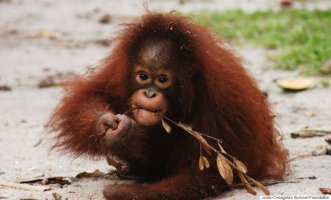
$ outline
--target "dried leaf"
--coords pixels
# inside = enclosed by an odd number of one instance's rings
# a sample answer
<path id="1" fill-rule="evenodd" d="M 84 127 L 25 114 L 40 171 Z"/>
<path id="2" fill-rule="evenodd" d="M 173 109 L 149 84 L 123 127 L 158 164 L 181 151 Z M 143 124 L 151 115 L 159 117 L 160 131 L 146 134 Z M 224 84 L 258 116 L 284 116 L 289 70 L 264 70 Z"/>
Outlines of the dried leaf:
<path id="1" fill-rule="evenodd" d="M 205 156 L 202 156 L 202 160 L 204 165 L 207 169 L 210 167 L 210 164 L 208 160 Z"/>
<path id="2" fill-rule="evenodd" d="M 24 184 L 19 183 L 5 182 L 0 182 L 0 186 L 9 187 L 17 189 L 19 189 L 33 191 L 46 191 L 52 189 L 48 186 L 36 186 Z"/>
<path id="3" fill-rule="evenodd" d="M 163 119 L 162 120 L 162 124 L 163 128 L 167 131 L 166 132 L 170 134 L 172 130 L 169 124 Z"/>
<path id="4" fill-rule="evenodd" d="M 233 174 L 232 169 L 227 160 L 222 154 L 218 154 L 217 159 L 217 164 L 218 170 L 221 176 L 225 181 L 228 185 L 231 185 L 233 181 Z"/>
<path id="5" fill-rule="evenodd" d="M 57 193 L 53 193 L 52 195 L 54 199 L 55 200 L 62 200 L 62 196 Z"/>
<path id="6" fill-rule="evenodd" d="M 200 156 L 199 159 L 199 168 L 201 172 L 202 170 L 203 172 L 204 168 L 203 156 Z"/>
<path id="7" fill-rule="evenodd" d="M 303 114 L 309 117 L 313 117 L 317 114 L 316 113 L 311 111 L 306 110 L 302 112 L 305 113 Z"/>
<path id="8" fill-rule="evenodd" d="M 253 195 L 256 195 L 256 193 L 245 177 L 244 174 L 238 171 L 238 175 L 244 186 L 247 192 Z"/>
<path id="9" fill-rule="evenodd" d="M 323 194 L 327 194 L 331 195 L 331 188 L 319 188 L 319 189 Z"/>
<path id="10" fill-rule="evenodd" d="M 280 2 L 281 6 L 285 7 L 289 7 L 293 5 L 293 4 L 292 0 L 281 0 Z"/>
<path id="11" fill-rule="evenodd" d="M 331 144 L 331 137 L 326 139 L 324 140 L 329 144 Z"/>
<path id="12" fill-rule="evenodd" d="M 0 85 L 0 91 L 12 91 L 12 88 L 10 86 L 6 85 Z"/>
<path id="13" fill-rule="evenodd" d="M 93 40 L 94 43 L 102 46 L 107 47 L 111 46 L 113 42 L 113 40 L 108 38 L 100 38 L 102 39 L 97 39 Z"/>
<path id="14" fill-rule="evenodd" d="M 106 176 L 108 174 L 103 172 L 102 172 L 98 170 L 93 171 L 95 172 L 82 172 L 76 175 L 75 178 L 80 178 L 78 179 L 85 178 L 102 178 Z"/>
<path id="15" fill-rule="evenodd" d="M 44 29 L 42 30 L 41 30 L 38 32 L 37 32 L 36 36 L 37 34 L 37 37 L 45 38 L 50 36 L 50 32 L 48 30 Z"/>
<path id="16" fill-rule="evenodd" d="M 107 14 L 103 15 L 99 20 L 99 22 L 105 24 L 111 22 L 112 18 L 111 15 Z"/>
<path id="17" fill-rule="evenodd" d="M 262 184 L 258 181 L 250 177 L 247 177 L 263 192 L 263 193 L 268 196 L 270 195 L 270 191 Z"/>
<path id="18" fill-rule="evenodd" d="M 236 159 L 235 158 L 235 162 L 234 160 L 236 166 L 237 166 L 240 171 L 241 172 L 245 174 L 248 172 L 246 171 L 248 171 L 246 166 L 244 165 L 246 164 L 244 164 L 240 161 Z"/>
<path id="19" fill-rule="evenodd" d="M 56 184 L 63 185 L 67 185 L 71 184 L 73 178 L 69 177 L 64 177 L 58 176 L 60 177 L 52 177 L 41 179 L 41 178 L 29 180 L 25 180 L 18 182 L 21 183 L 38 183 L 44 185 Z"/>
<path id="20" fill-rule="evenodd" d="M 276 80 L 277 85 L 282 88 L 286 90 L 297 91 L 304 90 L 313 87 L 315 84 L 315 80 L 311 78 L 283 78 L 285 79 L 280 79 Z"/>
<path id="21" fill-rule="evenodd" d="M 227 154 L 226 152 L 219 142 L 217 142 L 218 146 L 222 153 Z"/>

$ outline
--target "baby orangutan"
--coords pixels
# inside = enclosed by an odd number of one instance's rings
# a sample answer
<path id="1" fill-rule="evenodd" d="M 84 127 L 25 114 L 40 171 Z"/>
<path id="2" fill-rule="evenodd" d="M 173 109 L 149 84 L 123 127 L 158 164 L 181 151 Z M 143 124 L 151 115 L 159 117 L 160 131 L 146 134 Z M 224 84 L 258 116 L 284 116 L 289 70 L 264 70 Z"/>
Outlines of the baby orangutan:
<path id="1" fill-rule="evenodd" d="M 179 127 L 172 125 L 170 134 L 162 127 L 162 118 L 191 125 L 193 129 L 207 136 L 205 139 L 213 146 L 218 145 L 210 137 L 219 139 L 225 151 L 243 162 L 248 167 L 248 175 L 258 180 L 269 179 L 281 179 L 285 171 L 287 158 L 286 152 L 276 138 L 276 134 L 272 114 L 265 96 L 260 92 L 255 83 L 249 76 L 238 60 L 212 31 L 172 12 L 165 14 L 148 12 L 139 20 L 127 25 L 115 40 L 115 45 L 111 53 L 103 60 L 98 68 L 90 72 L 87 76 L 75 78 L 67 85 L 64 98 L 55 111 L 48 125 L 50 131 L 57 133 L 54 147 L 70 152 L 77 156 L 86 155 L 92 157 L 106 158 L 109 164 L 115 166 L 119 177 L 139 181 L 132 184 L 121 184 L 105 186 L 104 195 L 106 199 L 121 200 L 157 200 L 162 199 L 175 200 L 201 199 L 216 195 L 229 188 L 218 172 L 214 155 L 204 154 L 210 160 L 210 167 L 202 171 L 197 167 L 201 149 L 199 142 Z M 241 181 L 235 176 L 234 182 Z"/>

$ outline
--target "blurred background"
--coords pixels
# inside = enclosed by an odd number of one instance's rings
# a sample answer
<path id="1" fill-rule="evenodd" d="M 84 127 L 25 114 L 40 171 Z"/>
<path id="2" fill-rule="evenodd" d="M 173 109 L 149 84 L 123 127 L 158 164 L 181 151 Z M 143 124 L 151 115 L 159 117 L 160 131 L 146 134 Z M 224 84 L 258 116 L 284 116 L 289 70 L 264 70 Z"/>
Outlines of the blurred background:
<path id="1" fill-rule="evenodd" d="M 67 1 L 37 0 L 0 0 L 0 160 L 0 199 L 56 199 L 56 195 L 71 199 L 102 199 L 102 186 L 111 182 L 121 182 L 114 177 L 72 180 L 80 172 L 100 170 L 106 173 L 109 169 L 105 161 L 93 161 L 82 158 L 74 160 L 69 156 L 49 151 L 50 142 L 45 135 L 44 126 L 55 106 L 59 103 L 62 93 L 61 84 L 74 74 L 83 75 L 111 50 L 114 35 L 121 30 L 121 24 L 134 20 L 145 12 L 147 6 L 149 10 L 164 12 L 175 10 L 199 23 L 211 28 L 242 58 L 244 65 L 256 80 L 260 88 L 268 97 L 276 117 L 277 125 L 282 135 L 284 143 L 289 150 L 291 161 L 291 170 L 283 182 L 268 187 L 273 194 L 281 195 L 290 194 L 302 195 L 307 194 L 321 195 L 320 188 L 330 188 L 331 172 L 330 142 L 331 124 L 331 91 L 330 86 L 331 76 L 331 0 L 149 0 L 144 1 L 136 0 L 71 0 Z M 51 187 L 51 191 L 39 192 L 6 187 L 3 182 L 15 183 L 21 181 L 43 179 L 56 176 L 67 177 L 70 181 L 66 184 L 55 183 L 47 186 Z M 215 199 L 257 199 L 248 194 L 242 189 L 235 189 Z M 309 133 L 309 137 L 300 135 L 303 130 Z"/>

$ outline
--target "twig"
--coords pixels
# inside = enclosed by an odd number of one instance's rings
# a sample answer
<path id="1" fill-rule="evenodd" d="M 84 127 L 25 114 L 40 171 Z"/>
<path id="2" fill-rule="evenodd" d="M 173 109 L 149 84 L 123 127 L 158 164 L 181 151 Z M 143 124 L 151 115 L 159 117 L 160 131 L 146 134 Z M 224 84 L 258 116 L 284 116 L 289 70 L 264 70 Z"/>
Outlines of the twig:
<path id="1" fill-rule="evenodd" d="M 291 133 L 291 137 L 294 138 L 301 138 L 318 137 L 324 136 L 330 134 L 331 134 L 331 130 L 302 130 L 300 131 L 299 131 Z"/>
<path id="2" fill-rule="evenodd" d="M 10 187 L 12 188 L 25 190 L 34 191 L 46 191 L 52 189 L 48 186 L 35 186 L 24 184 L 8 182 L 0 182 L 0 186 Z"/>
<path id="3" fill-rule="evenodd" d="M 313 152 L 309 154 L 305 154 L 294 157 L 288 160 L 288 162 L 291 162 L 298 159 L 303 158 L 310 157 L 314 157 L 323 155 L 327 155 L 328 148 L 327 150 L 327 148 L 322 151 L 320 152 Z"/>
<path id="4" fill-rule="evenodd" d="M 317 156 L 313 154 L 303 154 L 305 155 L 300 155 L 292 158 L 287 161 L 290 162 L 291 162 L 295 160 L 303 158 L 312 157 Z"/>
<path id="5" fill-rule="evenodd" d="M 261 183 L 265 186 L 269 186 L 278 184 L 287 183 L 298 183 L 301 181 L 299 180 L 288 180 L 284 181 L 286 180 L 282 181 L 272 180 L 268 180 L 266 181 L 261 181 Z M 235 189 L 242 188 L 245 186 L 241 183 L 237 183 L 239 184 L 234 184 L 230 186 L 230 188 Z M 253 182 L 249 181 L 249 183 L 254 185 Z"/>
<path id="6" fill-rule="evenodd" d="M 219 154 L 227 155 L 228 156 L 235 160 L 237 159 L 233 156 L 229 154 L 221 152 L 220 151 L 216 149 L 212 146 L 208 144 L 210 149 L 216 153 Z M 186 132 L 189 132 L 186 129 L 181 126 L 180 126 L 174 121 L 165 116 L 161 116 L 172 123 L 178 127 L 179 127 Z M 225 158 L 229 163 L 232 167 L 239 171 L 241 171 L 238 167 L 231 162 L 228 158 Z M 216 137 L 215 139 L 217 140 Z M 200 132 L 199 134 L 201 134 Z M 205 135 L 204 133 L 203 135 Z"/>
<path id="7" fill-rule="evenodd" d="M 170 122 L 176 126 L 180 128 L 189 134 L 194 137 L 199 141 L 200 147 L 202 146 L 207 153 L 211 156 L 211 151 L 214 151 L 217 155 L 216 163 L 217 163 L 218 170 L 221 176 L 225 182 L 229 185 L 231 185 L 233 181 L 233 169 L 237 170 L 238 175 L 246 189 L 247 192 L 253 195 L 256 195 L 256 192 L 252 189 L 251 182 L 262 191 L 266 195 L 270 195 L 270 191 L 262 184 L 258 181 L 247 175 L 247 168 L 242 162 L 238 160 L 233 156 L 227 153 L 220 144 L 219 141 L 218 143 L 220 150 L 218 150 L 209 144 L 202 135 L 202 133 L 193 130 L 193 127 L 189 125 L 181 123 L 177 123 L 165 116 L 160 116 L 164 119 Z M 202 158 L 201 154 L 201 150 L 200 148 L 199 167 L 201 171 L 204 168 L 201 163 L 200 158 Z M 219 140 L 212 137 L 212 138 L 217 141 Z M 227 158 L 228 157 L 233 160 L 231 161 Z M 250 179 L 251 183 L 248 182 Z"/>
<path id="8" fill-rule="evenodd" d="M 132 107 L 131 109 L 123 113 L 123 115 L 129 114 L 130 113 L 139 108 L 136 107 Z"/>
<path id="9" fill-rule="evenodd" d="M 200 132 L 201 135 L 206 137 L 217 141 L 221 143 L 222 143 L 222 140 L 208 135 L 201 133 Z"/>

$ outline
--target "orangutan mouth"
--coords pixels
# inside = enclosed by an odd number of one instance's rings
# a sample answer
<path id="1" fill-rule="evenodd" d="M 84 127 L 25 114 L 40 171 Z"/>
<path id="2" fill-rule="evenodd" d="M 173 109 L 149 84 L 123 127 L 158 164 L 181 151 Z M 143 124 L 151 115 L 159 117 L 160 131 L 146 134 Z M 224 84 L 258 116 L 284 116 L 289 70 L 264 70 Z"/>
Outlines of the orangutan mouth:
<path id="1" fill-rule="evenodd" d="M 147 126 L 152 125 L 158 124 L 161 120 L 165 112 L 165 110 L 159 109 L 153 109 L 141 107 L 136 106 L 136 107 L 133 111 L 133 116 L 134 118 L 139 124 Z"/>
<path id="2" fill-rule="evenodd" d="M 159 116 L 163 113 L 162 110 L 158 109 L 159 110 L 152 110 L 144 108 L 138 107 L 136 108 L 138 113 L 147 113 L 145 114 L 149 113 L 153 115 L 159 115 Z"/>
<path id="3" fill-rule="evenodd" d="M 136 111 L 135 110 L 139 112 L 140 111 L 147 112 L 157 115 L 159 115 L 163 113 L 163 110 L 161 109 L 150 109 L 135 105 L 132 105 L 132 111 Z"/>

